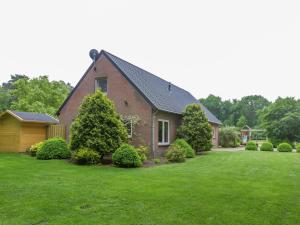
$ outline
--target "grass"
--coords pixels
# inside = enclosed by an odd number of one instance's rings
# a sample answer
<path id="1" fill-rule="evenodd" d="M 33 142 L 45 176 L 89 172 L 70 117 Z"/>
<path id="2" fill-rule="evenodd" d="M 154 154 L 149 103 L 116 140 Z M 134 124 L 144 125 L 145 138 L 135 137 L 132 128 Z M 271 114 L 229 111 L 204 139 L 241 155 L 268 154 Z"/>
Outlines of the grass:
<path id="1" fill-rule="evenodd" d="M 166 165 L 148 168 L 130 169 L 122 169 L 105 166 L 77 166 L 65 161 L 54 160 L 50 161 L 40 161 L 25 155 L 17 154 L 0 154 L 0 225 L 45 224 L 112 224 L 116 225 L 135 224 L 160 224 L 167 225 L 182 224 L 191 225 L 195 224 L 230 225 L 237 225 L 300 224 L 300 154 L 292 153 L 241 151 L 239 152 L 212 152 L 187 161 L 186 163 Z"/>

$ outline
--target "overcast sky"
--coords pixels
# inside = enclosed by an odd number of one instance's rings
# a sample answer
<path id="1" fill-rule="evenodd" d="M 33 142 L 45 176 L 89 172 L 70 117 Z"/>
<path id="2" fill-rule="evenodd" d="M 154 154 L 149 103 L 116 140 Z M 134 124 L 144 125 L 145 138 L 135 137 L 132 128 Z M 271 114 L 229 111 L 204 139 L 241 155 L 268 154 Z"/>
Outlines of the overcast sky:
<path id="1" fill-rule="evenodd" d="M 246 95 L 259 94 L 273 100 L 279 96 L 293 96 L 300 98 L 300 1 L 280 1 L 270 0 L 232 1 L 226 0 L 212 1 L 144 1 L 140 0 L 134 1 L 92 1 L 84 0 L 80 1 L 30 0 L 22 1 L 10 0 L 0 2 L 0 82 L 7 81 L 12 73 L 25 74 L 31 77 L 48 74 L 51 80 L 63 80 L 75 85 L 91 62 L 88 53 L 91 48 L 104 49 L 189 91 L 197 98 L 205 97 L 210 94 L 218 95 L 225 99 L 239 98 Z"/>

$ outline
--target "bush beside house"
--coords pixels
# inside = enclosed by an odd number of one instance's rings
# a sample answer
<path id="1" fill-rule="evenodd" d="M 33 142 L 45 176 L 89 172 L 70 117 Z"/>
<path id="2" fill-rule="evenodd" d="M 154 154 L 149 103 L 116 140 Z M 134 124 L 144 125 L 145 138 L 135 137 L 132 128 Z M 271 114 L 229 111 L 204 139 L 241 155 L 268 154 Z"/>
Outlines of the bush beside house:
<path id="1" fill-rule="evenodd" d="M 78 115 L 72 125 L 71 129 L 71 133 L 70 146 L 72 150 L 76 150 L 80 148 L 84 147 L 92 149 L 96 151 L 103 157 L 105 154 L 113 152 L 120 147 L 122 143 L 126 143 L 128 134 L 126 129 L 120 117 L 117 113 L 113 104 L 99 89 L 95 93 L 88 96 L 84 98 L 83 102 L 80 107 Z"/>
<path id="2" fill-rule="evenodd" d="M 140 167 L 142 164 L 142 162 L 140 157 L 138 153 L 134 147 L 128 144 L 123 144 L 113 153 L 112 158 L 114 165 L 115 165 L 119 167 L 128 167 L 126 168 L 135 167 Z"/>
<path id="3" fill-rule="evenodd" d="M 69 149 L 65 140 L 61 138 L 52 138 L 47 140 L 42 144 L 42 145 L 39 151 L 37 151 L 36 155 L 37 159 L 47 160 L 50 159 L 66 159 L 71 157 L 71 153 Z"/>
<path id="4" fill-rule="evenodd" d="M 196 104 L 192 104 L 187 106 L 184 113 L 183 114 L 182 123 L 180 127 L 179 127 L 177 131 L 178 135 L 179 138 L 183 138 L 185 140 L 190 144 L 193 149 L 197 151 L 201 151 L 210 150 L 212 146 L 211 140 L 212 138 L 212 129 L 203 111 L 200 106 L 201 105 Z"/>
<path id="5" fill-rule="evenodd" d="M 99 163 L 101 158 L 99 153 L 91 149 L 87 148 L 81 148 L 75 152 L 72 156 L 72 160 L 76 163 L 80 165 L 93 164 L 97 164 Z"/>
<path id="6" fill-rule="evenodd" d="M 194 158 L 195 156 L 195 152 L 191 146 L 183 139 L 176 139 L 173 143 L 173 144 L 178 146 L 178 147 L 183 149 L 185 152 L 185 157 L 188 158 Z"/>
<path id="7" fill-rule="evenodd" d="M 167 160 L 170 162 L 184 162 L 185 160 L 185 150 L 178 145 L 174 144 L 172 144 L 168 149 L 165 156 L 166 156 Z"/>
<path id="8" fill-rule="evenodd" d="M 140 146 L 136 148 L 136 150 L 138 154 L 139 155 L 142 162 L 143 162 L 147 160 L 147 157 L 149 153 L 149 148 L 146 146 Z"/>
<path id="9" fill-rule="evenodd" d="M 34 144 L 28 149 L 27 148 L 27 153 L 32 156 L 35 157 L 38 151 L 40 151 L 41 148 L 44 143 L 45 142 L 41 142 Z"/>

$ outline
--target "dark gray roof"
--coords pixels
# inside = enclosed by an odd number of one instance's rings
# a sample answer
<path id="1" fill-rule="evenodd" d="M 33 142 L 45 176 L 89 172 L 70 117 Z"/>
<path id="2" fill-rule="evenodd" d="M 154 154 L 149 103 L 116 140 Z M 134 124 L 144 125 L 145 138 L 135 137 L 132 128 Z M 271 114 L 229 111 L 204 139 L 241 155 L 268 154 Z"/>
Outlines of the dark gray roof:
<path id="1" fill-rule="evenodd" d="M 189 104 L 200 104 L 207 117 L 210 122 L 220 124 L 222 123 L 205 107 L 193 96 L 187 91 L 171 83 L 171 91 L 169 91 L 169 86 L 170 82 L 162 79 L 157 76 L 138 67 L 124 60 L 105 51 L 102 51 L 107 57 L 120 71 L 141 93 L 154 107 L 160 110 L 177 114 L 182 114 L 185 108 Z"/>
<path id="2" fill-rule="evenodd" d="M 38 113 L 26 112 L 10 111 L 11 113 L 15 115 L 21 119 L 26 122 L 36 122 L 47 123 L 51 123 L 55 124 L 59 123 L 59 121 L 51 116 L 46 114 Z"/>

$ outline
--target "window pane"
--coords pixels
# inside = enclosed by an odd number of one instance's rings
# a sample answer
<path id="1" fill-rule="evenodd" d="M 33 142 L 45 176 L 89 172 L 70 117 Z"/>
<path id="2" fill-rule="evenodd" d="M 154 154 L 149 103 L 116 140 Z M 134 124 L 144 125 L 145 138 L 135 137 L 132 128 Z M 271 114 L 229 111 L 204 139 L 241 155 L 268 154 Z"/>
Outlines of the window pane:
<path id="1" fill-rule="evenodd" d="M 164 122 L 160 121 L 158 123 L 158 141 L 159 143 L 163 142 L 163 123 Z"/>
<path id="2" fill-rule="evenodd" d="M 132 120 L 128 121 L 126 121 L 125 125 L 127 129 L 129 139 L 130 138 L 132 137 Z"/>
<path id="3" fill-rule="evenodd" d="M 102 92 L 106 93 L 107 91 L 107 78 L 100 78 L 96 80 L 96 89 L 100 89 Z"/>
<path id="4" fill-rule="evenodd" d="M 168 137 L 169 139 L 169 134 L 168 136 L 169 132 L 169 123 L 168 122 L 164 122 L 164 142 L 167 142 L 165 143 L 169 142 Z"/>

